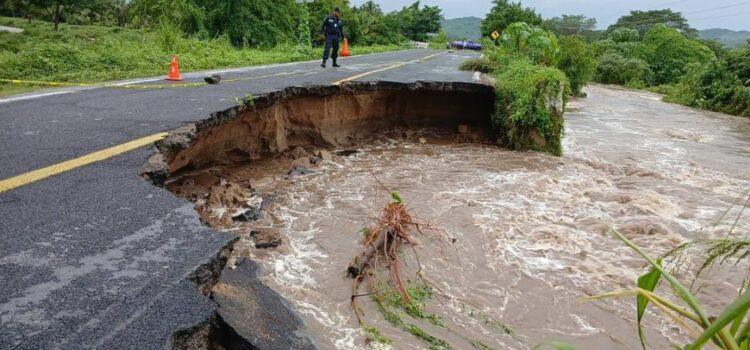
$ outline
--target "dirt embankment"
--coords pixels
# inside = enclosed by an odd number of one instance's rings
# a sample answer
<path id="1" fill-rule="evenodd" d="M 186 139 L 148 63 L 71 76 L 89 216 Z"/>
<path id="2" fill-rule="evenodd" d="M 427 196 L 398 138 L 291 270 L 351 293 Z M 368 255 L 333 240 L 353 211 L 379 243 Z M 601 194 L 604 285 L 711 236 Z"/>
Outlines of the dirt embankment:
<path id="1" fill-rule="evenodd" d="M 299 146 L 307 148 L 321 147 L 326 148 L 354 145 L 374 135 L 380 135 L 395 128 L 433 128 L 456 131 L 460 124 L 484 131 L 490 130 L 490 115 L 494 107 L 494 90 L 487 85 L 453 82 L 420 82 L 412 83 L 366 82 L 334 86 L 290 87 L 280 91 L 261 95 L 245 100 L 243 105 L 213 114 L 211 118 L 194 124 L 190 124 L 172 131 L 167 139 L 156 143 L 157 150 L 143 173 L 158 185 L 162 185 L 168 176 L 184 171 L 265 158 Z"/>
<path id="2" fill-rule="evenodd" d="M 166 139 L 156 144 L 157 150 L 143 169 L 143 174 L 158 186 L 164 186 L 177 195 L 195 202 L 197 210 L 207 224 L 224 229 L 233 225 L 235 217 L 252 204 L 247 202 L 258 192 L 270 192 L 277 179 L 296 166 L 303 174 L 317 162 L 331 156 L 327 149 L 351 149 L 378 138 L 426 140 L 425 136 L 433 142 L 492 142 L 490 117 L 494 107 L 494 90 L 487 85 L 453 82 L 427 82 L 405 83 L 383 82 L 357 82 L 338 86 L 291 87 L 245 100 L 241 105 L 214 114 L 208 119 L 173 130 Z"/>

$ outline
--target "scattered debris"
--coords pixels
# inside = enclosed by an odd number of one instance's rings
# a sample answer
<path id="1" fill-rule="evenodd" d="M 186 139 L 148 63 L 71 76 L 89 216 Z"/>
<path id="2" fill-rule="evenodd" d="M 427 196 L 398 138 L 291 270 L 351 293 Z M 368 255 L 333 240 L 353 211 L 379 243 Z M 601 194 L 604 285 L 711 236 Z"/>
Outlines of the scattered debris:
<path id="1" fill-rule="evenodd" d="M 420 137 L 419 140 L 418 140 L 420 144 L 424 144 L 428 141 L 423 137 Z"/>
<path id="2" fill-rule="evenodd" d="M 209 76 L 204 78 L 204 81 L 209 84 L 211 85 L 215 85 L 220 84 L 221 80 L 222 79 L 220 75 L 216 74 Z"/>
<path id="3" fill-rule="evenodd" d="M 392 201 L 384 208 L 373 228 L 364 229 L 365 237 L 363 244 L 364 249 L 349 265 L 347 269 L 349 276 L 353 278 L 351 304 L 360 323 L 362 322 L 356 303 L 360 283 L 365 282 L 370 286 L 370 290 L 374 290 L 373 286 L 375 275 L 374 269 L 384 262 L 390 278 L 390 284 L 400 297 L 405 305 L 413 305 L 414 302 L 408 291 L 401 273 L 401 248 L 406 245 L 414 252 L 419 268 L 417 276 L 421 278 L 421 267 L 415 248 L 416 242 L 412 237 L 413 233 L 423 233 L 422 228 L 430 228 L 429 225 L 414 218 L 408 213 L 397 192 L 391 192 Z"/>

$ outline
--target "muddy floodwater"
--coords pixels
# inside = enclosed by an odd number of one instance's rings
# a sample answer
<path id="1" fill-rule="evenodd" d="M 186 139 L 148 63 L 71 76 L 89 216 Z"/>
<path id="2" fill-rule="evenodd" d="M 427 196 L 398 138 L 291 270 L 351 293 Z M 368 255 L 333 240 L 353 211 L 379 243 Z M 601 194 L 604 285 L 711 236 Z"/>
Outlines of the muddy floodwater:
<path id="1" fill-rule="evenodd" d="M 634 287 L 636 278 L 645 272 L 644 263 L 607 231 L 610 224 L 654 256 L 662 254 L 691 239 L 727 236 L 733 219 L 709 227 L 750 188 L 750 120 L 690 109 L 661 102 L 657 95 L 594 85 L 587 90 L 589 98 L 572 100 L 568 105 L 563 158 L 530 152 L 513 152 L 487 144 L 422 142 L 383 139 L 360 147 L 358 153 L 322 162 L 311 174 L 288 179 L 259 225 L 275 226 L 282 233 L 282 246 L 269 250 L 254 249 L 247 238 L 234 254 L 251 257 L 263 267 L 260 279 L 289 300 L 302 317 L 316 345 L 322 349 L 386 349 L 390 346 L 365 341 L 350 305 L 351 279 L 346 277 L 346 266 L 361 249 L 361 229 L 370 225 L 390 198 L 372 174 L 391 190 L 398 191 L 409 211 L 439 230 L 419 237 L 417 250 L 425 276 L 439 287 L 427 301 L 426 311 L 441 318 L 442 326 L 404 316 L 404 320 L 449 343 L 455 349 L 529 349 L 547 340 L 563 340 L 584 349 L 639 349 L 633 299 L 583 302 L 582 297 Z M 736 266 L 713 271 L 694 285 L 709 310 L 715 314 L 735 295 L 747 266 Z M 359 298 L 364 320 L 393 342 L 392 348 L 405 349 L 429 348 L 424 341 L 387 322 L 369 298 Z M 646 332 L 652 348 L 661 349 L 684 343 L 686 334 L 650 310 L 646 316 Z M 742 218 L 732 234 L 747 234 L 750 220 Z M 416 262 L 407 251 L 403 258 L 413 273 Z M 250 177 L 250 183 L 260 188 L 268 179 Z M 684 268 L 677 277 L 691 280 L 692 274 Z M 726 216 L 734 218 L 739 211 L 733 210 Z"/>

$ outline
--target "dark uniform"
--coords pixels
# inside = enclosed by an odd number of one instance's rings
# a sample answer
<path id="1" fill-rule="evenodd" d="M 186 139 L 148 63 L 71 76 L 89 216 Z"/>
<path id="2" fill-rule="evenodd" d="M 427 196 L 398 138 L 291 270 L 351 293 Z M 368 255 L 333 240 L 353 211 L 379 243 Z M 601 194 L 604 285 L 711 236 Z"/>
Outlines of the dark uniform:
<path id="1" fill-rule="evenodd" d="M 323 61 L 322 66 L 325 67 L 327 59 L 329 58 L 329 54 L 333 61 L 333 66 L 338 66 L 337 62 L 339 47 L 339 43 L 340 37 L 344 37 L 343 24 L 341 19 L 332 14 L 326 17 L 322 25 L 322 31 L 325 35 L 325 48 L 323 54 Z"/>

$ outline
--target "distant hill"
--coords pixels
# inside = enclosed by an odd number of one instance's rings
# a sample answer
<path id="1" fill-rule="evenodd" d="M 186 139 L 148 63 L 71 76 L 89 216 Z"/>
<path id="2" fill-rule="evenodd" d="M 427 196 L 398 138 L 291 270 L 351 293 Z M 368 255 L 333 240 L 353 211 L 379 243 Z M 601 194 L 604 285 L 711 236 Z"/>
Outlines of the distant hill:
<path id="1" fill-rule="evenodd" d="M 481 37 L 480 27 L 482 19 L 477 17 L 461 17 L 463 18 L 446 19 L 442 20 L 441 24 L 442 26 L 442 30 L 448 35 L 449 39 L 454 40 L 466 39 L 471 40 L 475 40 Z"/>
<path id="2" fill-rule="evenodd" d="M 726 46 L 731 48 L 740 46 L 746 43 L 749 38 L 750 40 L 750 31 L 735 31 L 726 29 L 714 28 L 713 29 L 701 30 L 698 35 L 703 39 L 711 40 L 712 39 L 716 40 L 722 43 Z"/>

